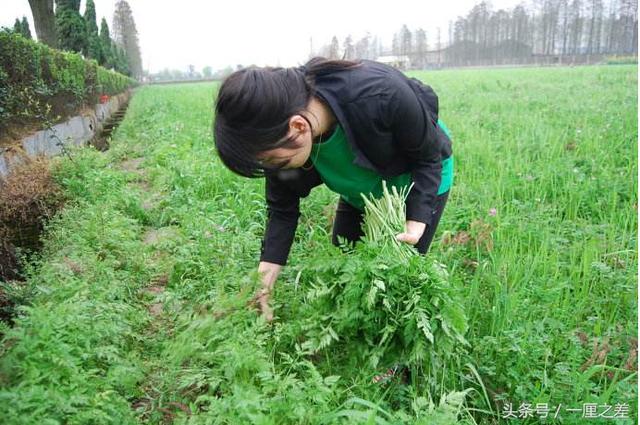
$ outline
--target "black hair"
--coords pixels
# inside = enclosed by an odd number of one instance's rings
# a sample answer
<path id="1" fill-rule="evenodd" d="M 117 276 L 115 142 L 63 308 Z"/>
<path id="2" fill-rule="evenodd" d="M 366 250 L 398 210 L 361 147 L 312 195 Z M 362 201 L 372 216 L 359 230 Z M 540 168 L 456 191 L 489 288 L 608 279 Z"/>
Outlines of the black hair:
<path id="1" fill-rule="evenodd" d="M 239 70 L 229 75 L 221 85 L 217 96 L 213 129 L 215 145 L 219 155 L 224 164 L 235 173 L 248 177 L 260 177 L 264 175 L 265 166 L 258 161 L 257 156 L 262 152 L 280 147 L 291 148 L 299 146 L 295 139 L 285 138 L 288 132 L 290 117 L 303 111 L 315 93 L 315 78 L 319 76 L 360 66 L 361 62 L 342 60 L 330 60 L 320 57 L 315 57 L 302 66 L 294 68 L 268 67 L 251 67 Z M 269 168 L 281 168 L 285 163 Z"/>

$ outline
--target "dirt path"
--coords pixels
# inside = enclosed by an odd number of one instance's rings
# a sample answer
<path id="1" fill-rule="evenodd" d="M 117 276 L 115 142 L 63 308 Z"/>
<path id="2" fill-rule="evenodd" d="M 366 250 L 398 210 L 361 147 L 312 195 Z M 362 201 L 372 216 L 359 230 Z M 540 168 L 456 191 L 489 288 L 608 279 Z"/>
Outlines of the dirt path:
<path id="1" fill-rule="evenodd" d="M 170 283 L 173 266 L 170 248 L 183 238 L 177 226 L 166 226 L 160 227 L 146 226 L 139 237 L 149 257 L 147 265 L 152 276 L 138 292 L 139 299 L 145 304 L 148 315 L 148 325 L 142 336 L 144 348 L 140 354 L 146 366 L 147 375 L 140 385 L 140 392 L 144 395 L 132 401 L 131 406 L 143 423 L 159 423 L 172 423 L 176 411 L 191 412 L 188 407 L 180 403 L 164 400 L 160 402 L 162 395 L 153 383 L 159 379 L 155 376 L 162 372 L 162 361 L 159 357 L 163 341 L 173 335 L 173 320 L 167 309 L 168 294 L 166 289 Z M 139 195 L 140 205 L 145 212 L 151 216 L 158 213 L 163 198 L 167 195 L 159 191 L 150 180 L 144 166 L 144 157 L 124 159 L 117 167 L 134 176 L 128 183 L 129 188 Z"/>

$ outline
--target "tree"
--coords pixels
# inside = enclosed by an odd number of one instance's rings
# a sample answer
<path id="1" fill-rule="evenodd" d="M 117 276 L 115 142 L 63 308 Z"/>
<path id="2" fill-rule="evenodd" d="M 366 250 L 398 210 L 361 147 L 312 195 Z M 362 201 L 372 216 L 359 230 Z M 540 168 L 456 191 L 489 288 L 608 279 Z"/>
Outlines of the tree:
<path id="1" fill-rule="evenodd" d="M 79 12 L 80 0 L 57 0 L 56 4 L 55 19 L 55 23 L 58 40 L 58 45 L 60 49 L 77 52 L 85 52 L 87 43 L 86 24 Z"/>
<path id="2" fill-rule="evenodd" d="M 142 63 L 137 31 L 131 8 L 126 0 L 118 0 L 115 7 L 113 22 L 114 41 L 125 53 L 128 63 L 130 72 L 132 76 L 139 79 L 142 75 Z"/>
<path id="3" fill-rule="evenodd" d="M 203 76 L 206 78 L 211 78 L 213 74 L 213 71 L 211 66 L 205 66 L 202 71 Z"/>
<path id="4" fill-rule="evenodd" d="M 371 34 L 367 32 L 365 36 L 356 43 L 355 48 L 355 57 L 361 59 L 370 59 L 369 50 Z"/>
<path id="5" fill-rule="evenodd" d="M 95 4 L 93 0 L 87 0 L 86 4 L 84 17 L 86 24 L 87 32 L 91 34 L 92 33 L 98 33 L 98 29 L 97 25 L 96 16 Z"/>
<path id="6" fill-rule="evenodd" d="M 87 41 L 85 55 L 90 58 L 96 59 L 99 63 L 102 55 L 102 45 L 98 31 L 96 20 L 95 4 L 93 0 L 87 0 L 84 17 L 87 34 Z"/>
<path id="7" fill-rule="evenodd" d="M 370 43 L 368 56 L 372 59 L 375 59 L 381 56 L 381 52 L 382 50 L 380 38 L 378 36 L 374 36 L 372 42 Z"/>
<path id="8" fill-rule="evenodd" d="M 29 0 L 29 4 L 33 15 L 35 31 L 39 41 L 53 48 L 58 48 L 54 10 L 54 0 Z"/>
<path id="9" fill-rule="evenodd" d="M 635 54 L 638 50 L 638 4 L 637 0 L 620 0 L 619 7 L 620 33 L 620 37 L 618 41 L 618 52 L 625 54 Z"/>
<path id="10" fill-rule="evenodd" d="M 448 25 L 448 44 L 450 47 L 453 43 L 454 37 L 454 24 L 452 20 L 449 20 Z"/>
<path id="11" fill-rule="evenodd" d="M 111 53 L 113 60 L 113 64 L 114 70 L 125 75 L 131 75 L 130 68 L 125 51 L 116 44 L 112 42 L 111 47 Z"/>
<path id="12" fill-rule="evenodd" d="M 570 34 L 569 43 L 570 49 L 572 54 L 578 54 L 582 53 L 581 49 L 582 47 L 583 25 L 582 9 L 582 5 L 581 0 L 573 0 L 570 7 L 571 20 L 570 24 Z"/>
<path id="13" fill-rule="evenodd" d="M 26 38 L 30 39 L 32 38 L 29 26 L 27 19 L 23 16 L 22 20 L 16 18 L 13 28 L 14 32 L 21 35 Z"/>
<path id="14" fill-rule="evenodd" d="M 515 47 L 514 50 L 516 56 L 521 56 L 524 52 L 523 46 L 532 45 L 531 34 L 530 16 L 524 6 L 519 5 L 514 8 L 512 13 L 513 25 L 513 39 Z"/>
<path id="15" fill-rule="evenodd" d="M 112 41 L 110 37 L 109 27 L 105 18 L 102 18 L 101 23 L 99 35 L 100 47 L 100 58 L 98 59 L 98 63 L 103 66 L 113 69 L 115 67 L 115 63 L 114 58 L 112 52 Z"/>
<path id="16" fill-rule="evenodd" d="M 25 17 L 27 16 L 23 16 L 21 23 L 22 29 L 23 33 L 22 31 L 23 36 L 29 39 L 32 39 L 32 36 L 27 18 Z"/>
<path id="17" fill-rule="evenodd" d="M 568 23 L 569 19 L 569 13 L 568 0 L 560 0 L 560 14 L 562 22 L 561 29 L 561 44 L 560 55 L 567 55 L 567 48 L 569 29 Z"/>
<path id="18" fill-rule="evenodd" d="M 329 47 L 329 59 L 338 59 L 340 56 L 340 52 L 339 54 L 340 49 L 339 42 L 336 36 L 333 36 L 331 43 Z"/>
<path id="19" fill-rule="evenodd" d="M 424 68 L 426 65 L 426 56 L 428 48 L 426 31 L 421 28 L 416 30 L 415 37 L 415 45 L 417 61 L 420 68 Z"/>
<path id="20" fill-rule="evenodd" d="M 349 60 L 354 59 L 355 57 L 355 49 L 353 43 L 352 37 L 353 36 L 349 35 L 345 38 L 344 45 L 344 53 L 343 58 Z"/>
<path id="21" fill-rule="evenodd" d="M 482 2 L 472 8 L 467 17 L 468 27 L 465 32 L 469 38 L 467 38 L 475 43 L 474 59 L 478 60 L 486 55 L 487 49 L 487 40 L 488 24 L 490 12 L 490 5 L 485 2 Z"/>
<path id="22" fill-rule="evenodd" d="M 400 33 L 400 54 L 404 56 L 412 54 L 412 35 L 406 24 L 401 27 Z"/>
<path id="23" fill-rule="evenodd" d="M 394 33 L 392 43 L 392 54 L 398 57 L 401 53 L 401 48 L 400 37 L 398 33 Z"/>
<path id="24" fill-rule="evenodd" d="M 590 15 L 589 29 L 587 43 L 587 52 L 590 54 L 599 53 L 600 49 L 600 42 L 602 26 L 602 16 L 604 7 L 603 6 L 602 0 L 592 0 L 590 6 Z"/>
<path id="25" fill-rule="evenodd" d="M 559 6 L 559 2 L 552 0 L 545 0 L 542 7 L 542 22 L 543 42 L 541 48 L 542 53 L 547 55 L 555 53 L 555 46 L 558 24 Z"/>
<path id="26" fill-rule="evenodd" d="M 22 25 L 21 21 L 17 18 L 16 18 L 14 23 L 13 30 L 15 33 L 23 35 Z"/>

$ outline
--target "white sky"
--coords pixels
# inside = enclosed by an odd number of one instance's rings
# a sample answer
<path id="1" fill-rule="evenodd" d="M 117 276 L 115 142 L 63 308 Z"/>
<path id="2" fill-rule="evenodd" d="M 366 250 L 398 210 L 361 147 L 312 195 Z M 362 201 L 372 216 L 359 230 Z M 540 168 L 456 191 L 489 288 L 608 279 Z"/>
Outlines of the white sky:
<path id="1" fill-rule="evenodd" d="M 394 33 L 405 23 L 412 31 L 420 27 L 427 30 L 429 46 L 435 45 L 436 27 L 441 26 L 443 43 L 448 39 L 448 22 L 466 14 L 479 0 L 447 0 L 438 2 L 425 0 L 326 0 L 311 2 L 300 0 L 171 0 L 128 0 L 134 15 L 142 52 L 143 67 L 153 72 L 166 68 L 186 70 L 191 63 L 199 70 L 208 65 L 216 69 L 243 64 L 294 66 L 303 63 L 309 55 L 311 36 L 316 50 L 323 44 L 328 44 L 333 35 L 337 36 L 341 44 L 349 33 L 356 40 L 367 32 L 381 37 L 385 46 L 390 45 Z M 27 16 L 33 36 L 35 32 L 28 0 L 0 0 L 0 26 L 12 27 L 16 17 Z M 111 30 L 115 0 L 95 0 L 99 27 L 102 16 L 106 17 Z M 523 1 L 517 0 L 492 0 L 493 9 L 511 8 Z M 84 12 L 85 0 L 80 9 Z"/>

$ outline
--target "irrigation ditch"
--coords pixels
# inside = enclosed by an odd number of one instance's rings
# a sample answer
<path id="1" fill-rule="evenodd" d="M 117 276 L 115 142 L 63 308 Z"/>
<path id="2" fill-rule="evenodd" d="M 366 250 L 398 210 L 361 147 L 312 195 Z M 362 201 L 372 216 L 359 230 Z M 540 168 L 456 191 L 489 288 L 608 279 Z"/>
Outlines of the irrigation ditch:
<path id="1" fill-rule="evenodd" d="M 14 306 L 19 303 L 24 296 L 22 287 L 25 279 L 24 267 L 42 247 L 40 238 L 46 222 L 60 209 L 64 206 L 65 200 L 61 189 L 56 183 L 51 175 L 49 158 L 68 153 L 67 146 L 92 146 L 101 151 L 109 150 L 109 140 L 126 114 L 133 91 L 128 91 L 104 100 L 91 110 L 72 117 L 65 121 L 29 135 L 20 140 L 0 145 L 0 320 L 10 325 L 15 314 Z"/>

